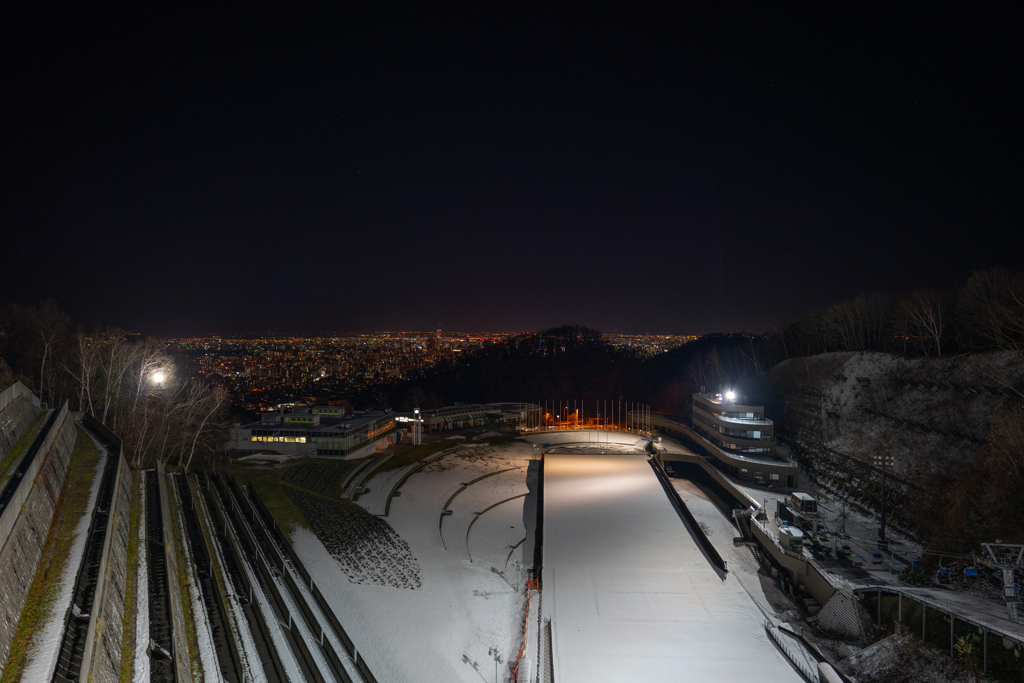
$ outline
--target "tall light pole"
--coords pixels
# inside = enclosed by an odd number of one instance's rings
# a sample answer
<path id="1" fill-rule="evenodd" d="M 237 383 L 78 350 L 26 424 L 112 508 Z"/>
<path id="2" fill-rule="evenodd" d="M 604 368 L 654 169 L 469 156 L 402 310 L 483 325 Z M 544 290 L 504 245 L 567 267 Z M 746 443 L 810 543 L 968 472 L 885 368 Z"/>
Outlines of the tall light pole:
<path id="1" fill-rule="evenodd" d="M 893 467 L 894 463 L 893 455 L 884 454 L 882 455 L 874 455 L 875 465 L 881 467 L 882 477 L 881 508 L 880 513 L 879 546 L 879 550 L 888 550 L 888 545 L 885 533 L 886 531 L 886 471 L 887 467 Z"/>
<path id="2" fill-rule="evenodd" d="M 422 429 L 421 425 L 420 412 L 419 408 L 415 408 L 414 411 L 413 434 L 413 445 L 420 445 L 422 442 Z"/>
<path id="3" fill-rule="evenodd" d="M 489 655 L 494 659 L 495 663 L 495 683 L 499 682 L 498 681 L 498 666 L 503 660 L 502 656 L 500 653 L 499 649 L 495 647 L 491 647 L 489 650 Z"/>

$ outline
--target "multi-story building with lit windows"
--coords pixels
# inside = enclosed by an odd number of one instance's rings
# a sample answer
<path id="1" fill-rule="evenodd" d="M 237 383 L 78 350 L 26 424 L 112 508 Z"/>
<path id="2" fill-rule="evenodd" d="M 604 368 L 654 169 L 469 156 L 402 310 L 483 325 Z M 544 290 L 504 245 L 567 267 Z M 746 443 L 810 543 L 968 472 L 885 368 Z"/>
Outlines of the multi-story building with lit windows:
<path id="1" fill-rule="evenodd" d="M 308 455 L 351 458 L 360 457 L 394 444 L 403 437 L 393 412 L 370 411 L 347 416 L 342 406 L 297 406 L 289 413 L 275 412 L 262 415 L 260 421 L 245 425 L 237 424 L 231 430 L 228 448 L 238 451 L 274 451 L 283 455 Z"/>
<path id="2" fill-rule="evenodd" d="M 693 394 L 692 413 L 689 420 L 682 416 L 654 413 L 649 416 L 650 425 L 656 431 L 681 437 L 685 443 L 720 469 L 737 479 L 763 486 L 793 488 L 799 485 L 799 467 L 797 463 L 777 452 L 773 420 L 765 418 L 763 407 L 737 402 L 735 395 Z"/>
<path id="3" fill-rule="evenodd" d="M 718 394 L 694 394 L 692 404 L 692 425 L 695 430 L 720 448 L 731 453 L 767 457 L 774 457 L 776 453 L 773 420 L 764 418 L 764 407 L 737 403 L 735 398 Z"/>
<path id="4" fill-rule="evenodd" d="M 697 393 L 692 396 L 691 430 L 697 438 L 695 445 L 713 457 L 721 467 L 740 479 L 751 481 L 760 485 L 794 487 L 799 483 L 799 468 L 796 463 L 777 453 L 773 421 L 765 417 L 763 407 L 747 404 L 744 396 L 742 402 L 732 391 L 724 394 Z"/>

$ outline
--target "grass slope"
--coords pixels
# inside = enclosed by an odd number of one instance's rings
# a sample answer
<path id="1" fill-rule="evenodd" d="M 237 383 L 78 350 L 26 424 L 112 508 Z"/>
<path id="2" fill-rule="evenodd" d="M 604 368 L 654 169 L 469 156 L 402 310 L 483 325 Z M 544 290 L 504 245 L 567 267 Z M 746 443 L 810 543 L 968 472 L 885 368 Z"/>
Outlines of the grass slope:
<path id="1" fill-rule="evenodd" d="M 285 493 L 286 484 L 281 480 L 286 468 L 240 468 L 225 470 L 225 474 L 233 475 L 241 485 L 251 485 L 257 492 L 280 527 L 291 542 L 290 528 L 295 524 L 307 529 L 311 528 L 309 523 L 301 511 Z"/>

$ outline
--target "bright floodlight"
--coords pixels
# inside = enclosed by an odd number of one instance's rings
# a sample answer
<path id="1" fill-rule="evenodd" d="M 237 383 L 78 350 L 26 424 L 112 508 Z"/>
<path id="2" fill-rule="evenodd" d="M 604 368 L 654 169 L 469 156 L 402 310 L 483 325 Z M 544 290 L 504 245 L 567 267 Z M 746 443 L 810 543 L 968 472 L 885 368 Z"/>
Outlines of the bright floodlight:
<path id="1" fill-rule="evenodd" d="M 414 411 L 414 413 L 418 415 L 420 412 L 420 411 L 417 407 Z"/>
<path id="2" fill-rule="evenodd" d="M 152 374 L 152 380 L 159 384 L 163 382 L 165 378 L 165 376 L 163 372 L 158 371 Z"/>
<path id="3" fill-rule="evenodd" d="M 731 391 L 727 391 L 729 392 L 726 392 L 726 399 L 731 400 L 735 399 L 735 392 Z"/>

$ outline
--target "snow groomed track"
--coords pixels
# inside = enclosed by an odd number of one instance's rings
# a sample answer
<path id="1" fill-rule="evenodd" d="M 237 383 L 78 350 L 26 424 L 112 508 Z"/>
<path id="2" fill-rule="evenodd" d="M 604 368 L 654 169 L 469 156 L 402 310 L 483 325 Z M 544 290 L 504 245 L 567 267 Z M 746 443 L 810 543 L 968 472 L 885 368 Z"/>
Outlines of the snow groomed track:
<path id="1" fill-rule="evenodd" d="M 686 680 L 730 681 L 753 680 L 780 682 L 802 680 L 764 634 L 762 613 L 735 579 L 713 568 L 687 530 L 643 454 L 563 452 L 547 452 L 544 462 L 543 620 L 550 620 L 554 682 L 561 683 L 594 683 L 636 680 L 652 683 Z"/>

